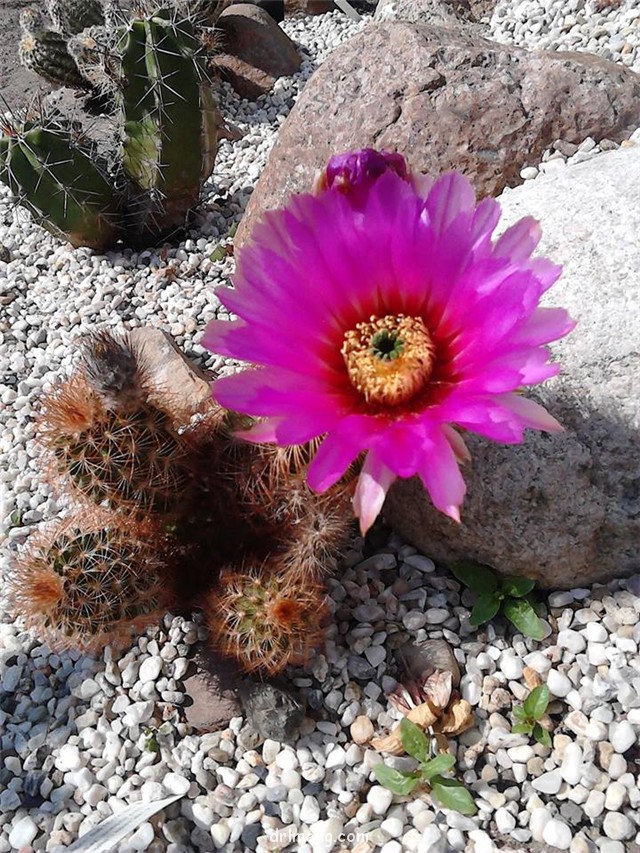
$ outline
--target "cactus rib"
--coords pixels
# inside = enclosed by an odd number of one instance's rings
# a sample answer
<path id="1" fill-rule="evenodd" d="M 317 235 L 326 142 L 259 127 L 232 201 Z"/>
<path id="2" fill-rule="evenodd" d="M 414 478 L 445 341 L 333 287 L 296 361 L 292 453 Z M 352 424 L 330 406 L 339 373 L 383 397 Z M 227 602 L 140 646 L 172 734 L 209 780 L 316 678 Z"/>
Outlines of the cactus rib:
<path id="1" fill-rule="evenodd" d="M 118 232 L 117 221 L 120 205 L 116 190 L 92 157 L 79 146 L 70 132 L 62 128 L 45 128 L 27 125 L 21 128 L 13 128 L 0 139 L 0 179 L 7 184 L 23 206 L 27 208 L 38 222 L 57 236 L 66 239 L 75 246 L 83 245 L 100 249 L 113 242 Z"/>

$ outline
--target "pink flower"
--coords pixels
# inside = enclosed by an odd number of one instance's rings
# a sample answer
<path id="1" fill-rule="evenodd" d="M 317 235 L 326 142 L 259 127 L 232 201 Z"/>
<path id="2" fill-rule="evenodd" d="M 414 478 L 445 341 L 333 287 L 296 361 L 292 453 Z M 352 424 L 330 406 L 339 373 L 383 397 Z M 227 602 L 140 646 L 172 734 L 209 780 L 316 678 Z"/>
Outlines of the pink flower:
<path id="1" fill-rule="evenodd" d="M 559 372 L 545 345 L 569 332 L 574 324 L 562 308 L 538 308 L 539 299 L 560 275 L 561 269 L 544 258 L 530 258 L 541 234 L 536 220 L 523 218 L 493 243 L 491 238 L 501 212 L 492 198 L 476 204 L 473 188 L 462 175 L 448 172 L 434 181 L 425 176 L 408 176 L 393 158 L 381 169 L 379 153 L 364 151 L 331 160 L 320 193 L 294 196 L 286 209 L 269 212 L 254 230 L 252 242 L 241 251 L 233 288 L 218 289 L 219 300 L 240 319 L 211 322 L 206 331 L 203 344 L 215 351 L 257 366 L 214 382 L 213 394 L 225 407 L 264 419 L 245 434 L 251 440 L 289 445 L 324 437 L 307 471 L 309 486 L 320 493 L 335 484 L 354 460 L 365 453 L 353 506 L 365 533 L 380 512 L 387 491 L 397 477 L 420 476 L 436 507 L 457 521 L 466 488 L 458 463 L 470 457 L 457 426 L 499 442 L 520 443 L 526 427 L 557 432 L 562 427 L 541 406 L 517 393 L 520 388 L 541 382 Z"/>

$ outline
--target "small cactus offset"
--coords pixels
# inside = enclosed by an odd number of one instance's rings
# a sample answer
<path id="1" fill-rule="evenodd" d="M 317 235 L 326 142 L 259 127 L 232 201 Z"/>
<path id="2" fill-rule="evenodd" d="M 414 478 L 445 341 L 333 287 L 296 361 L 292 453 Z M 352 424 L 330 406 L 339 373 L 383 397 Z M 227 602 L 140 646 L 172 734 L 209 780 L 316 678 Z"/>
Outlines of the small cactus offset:
<path id="1" fill-rule="evenodd" d="M 55 29 L 66 36 L 79 33 L 85 29 L 97 25 L 104 25 L 105 21 L 104 10 L 100 0 L 46 0 L 46 9 Z"/>
<path id="2" fill-rule="evenodd" d="M 158 548 L 160 536 L 130 524 L 122 525 L 112 518 L 92 511 L 40 530 L 32 536 L 16 561 L 9 579 L 9 596 L 15 615 L 24 618 L 28 628 L 33 629 L 55 649 L 78 648 L 85 651 L 99 651 L 107 644 L 121 645 L 159 618 L 173 603 L 172 586 Z"/>
<path id="3" fill-rule="evenodd" d="M 172 518 L 183 507 L 192 483 L 191 459 L 193 448 L 188 439 L 179 433 L 170 414 L 150 399 L 146 381 L 143 356 L 126 337 L 118 339 L 107 331 L 92 335 L 86 346 L 83 367 L 45 399 L 39 425 L 39 436 L 54 458 L 54 475 L 71 488 L 74 495 L 94 504 L 103 505 L 115 512 L 142 518 L 151 513 L 157 518 Z"/>
<path id="4" fill-rule="evenodd" d="M 22 35 L 19 45 L 19 57 L 22 64 L 55 85 L 64 86 L 85 90 L 90 88 L 88 82 L 80 72 L 74 59 L 69 53 L 67 46 L 67 36 L 56 30 L 47 27 L 41 14 L 33 9 L 24 9 L 20 16 L 20 23 Z"/>
<path id="5" fill-rule="evenodd" d="M 236 659 L 247 672 L 259 670 L 271 675 L 279 673 L 288 665 L 301 665 L 307 661 L 312 649 L 320 644 L 324 636 L 323 623 L 328 613 L 324 592 L 320 586 L 309 582 L 292 579 L 276 564 L 270 572 L 270 565 L 263 565 L 259 570 L 241 572 L 227 571 L 222 573 L 217 585 L 207 596 L 204 603 L 205 621 L 210 633 L 210 641 L 215 649 Z"/>
<path id="6" fill-rule="evenodd" d="M 120 233 L 121 197 L 106 173 L 106 167 L 95 157 L 95 152 L 82 143 L 70 129 L 52 123 L 45 127 L 28 122 L 21 125 L 5 125 L 0 140 L 0 179 L 8 185 L 20 203 L 30 211 L 36 221 L 56 236 L 65 238 L 75 246 L 87 246 L 98 249 L 116 240 Z"/>

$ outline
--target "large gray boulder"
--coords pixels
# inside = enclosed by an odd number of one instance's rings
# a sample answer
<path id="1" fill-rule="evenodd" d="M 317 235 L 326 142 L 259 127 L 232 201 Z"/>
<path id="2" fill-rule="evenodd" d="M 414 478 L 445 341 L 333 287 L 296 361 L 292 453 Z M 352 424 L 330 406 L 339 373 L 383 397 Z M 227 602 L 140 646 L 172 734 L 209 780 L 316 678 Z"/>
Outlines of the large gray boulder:
<path id="1" fill-rule="evenodd" d="M 399 21 L 371 25 L 334 51 L 313 75 L 284 124 L 234 239 L 238 247 L 249 237 L 254 224 L 267 209 L 282 206 L 292 193 L 310 191 L 315 174 L 333 154 L 362 146 L 402 151 L 415 169 L 433 174 L 459 168 L 470 178 L 480 195 L 497 195 L 505 186 L 518 184 L 521 167 L 540 160 L 542 154 L 557 138 L 580 144 L 588 136 L 619 141 L 637 124 L 640 113 L 640 76 L 624 67 L 584 53 L 532 52 L 491 42 L 466 25 L 442 27 Z"/>
<path id="2" fill-rule="evenodd" d="M 563 366 L 562 374 L 532 393 L 565 426 L 565 433 L 554 436 L 529 431 L 523 446 L 501 446 L 468 434 L 466 438 L 474 460 L 465 472 L 468 488 L 459 526 L 433 509 L 418 480 L 400 481 L 390 492 L 383 512 L 389 522 L 407 540 L 434 558 L 447 562 L 466 557 L 491 565 L 501 573 L 534 577 L 542 586 L 568 588 L 640 571 L 640 241 L 640 145 L 603 155 L 505 192 L 500 200 L 503 210 L 502 228 L 529 214 L 541 221 L 543 237 L 539 252 L 564 265 L 564 275 L 545 297 L 545 304 L 564 306 L 579 323 L 574 332 L 553 346 L 554 358 Z"/>

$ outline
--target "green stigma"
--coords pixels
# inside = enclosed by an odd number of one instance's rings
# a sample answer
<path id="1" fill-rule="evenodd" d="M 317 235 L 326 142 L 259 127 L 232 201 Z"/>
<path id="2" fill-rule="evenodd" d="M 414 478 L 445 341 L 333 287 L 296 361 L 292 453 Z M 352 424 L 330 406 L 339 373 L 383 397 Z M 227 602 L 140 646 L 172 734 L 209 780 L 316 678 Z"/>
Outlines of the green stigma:
<path id="1" fill-rule="evenodd" d="M 374 334 L 370 343 L 372 353 L 378 358 L 382 360 L 389 361 L 399 357 L 402 352 L 404 345 L 403 341 L 396 333 L 383 329 Z"/>

